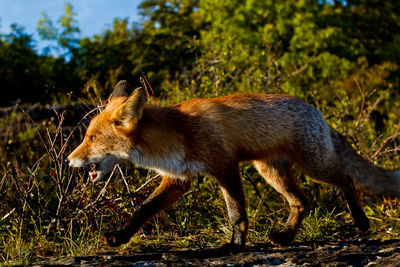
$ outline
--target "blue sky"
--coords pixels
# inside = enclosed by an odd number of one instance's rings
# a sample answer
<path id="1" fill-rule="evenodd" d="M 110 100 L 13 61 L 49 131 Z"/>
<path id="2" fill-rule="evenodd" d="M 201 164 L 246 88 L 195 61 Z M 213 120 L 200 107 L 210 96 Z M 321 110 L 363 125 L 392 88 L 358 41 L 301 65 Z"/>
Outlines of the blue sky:
<path id="1" fill-rule="evenodd" d="M 54 25 L 58 26 L 57 21 L 64 13 L 65 4 L 68 2 L 72 4 L 81 33 L 81 37 L 93 35 L 99 33 L 108 28 L 112 25 L 114 18 L 129 18 L 129 22 L 140 22 L 141 17 L 139 16 L 137 7 L 141 1 L 139 0 L 71 0 L 67 1 L 63 0 L 0 0 L 0 33 L 10 33 L 10 24 L 15 23 L 25 27 L 25 33 L 33 34 L 33 38 L 38 41 L 37 48 L 40 51 L 47 43 L 40 41 L 36 30 L 37 24 L 41 17 L 41 13 L 45 12 L 49 18 L 53 21 Z"/>

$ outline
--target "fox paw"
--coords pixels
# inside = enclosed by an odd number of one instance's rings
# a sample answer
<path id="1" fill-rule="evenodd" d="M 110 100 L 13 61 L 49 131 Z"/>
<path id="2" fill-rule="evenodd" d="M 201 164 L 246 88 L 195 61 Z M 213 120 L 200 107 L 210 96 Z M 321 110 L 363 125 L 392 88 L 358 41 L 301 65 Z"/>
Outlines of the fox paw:
<path id="1" fill-rule="evenodd" d="M 286 245 L 290 243 L 294 240 L 295 234 L 293 231 L 283 231 L 279 232 L 274 232 L 269 236 L 269 240 L 275 245 L 280 245 L 278 246 Z"/>
<path id="2" fill-rule="evenodd" d="M 243 251 L 245 246 L 246 245 L 239 245 L 232 243 L 228 243 L 222 246 L 218 249 L 219 251 L 222 255 L 229 255 L 236 254 Z"/>
<path id="3" fill-rule="evenodd" d="M 363 232 L 367 232 L 370 227 L 370 223 L 368 218 L 366 217 L 364 218 L 358 219 L 355 224 L 355 225 L 359 230 Z"/>
<path id="4" fill-rule="evenodd" d="M 123 244 L 124 244 L 128 243 L 130 239 L 129 235 L 127 235 L 123 233 L 115 231 L 113 232 L 107 233 L 104 235 L 106 244 L 111 247 L 117 247 Z"/>

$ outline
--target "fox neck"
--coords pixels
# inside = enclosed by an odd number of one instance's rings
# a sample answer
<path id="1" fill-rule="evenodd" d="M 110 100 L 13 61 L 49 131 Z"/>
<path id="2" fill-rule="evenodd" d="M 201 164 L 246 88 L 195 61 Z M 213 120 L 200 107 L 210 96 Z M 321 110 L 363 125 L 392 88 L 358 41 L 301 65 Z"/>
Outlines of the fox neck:
<path id="1" fill-rule="evenodd" d="M 174 178 L 178 178 L 185 179 L 198 173 L 206 171 L 205 165 L 199 161 L 188 160 L 186 153 L 187 152 L 184 145 L 185 141 L 185 134 L 182 130 L 185 122 L 184 116 L 177 110 L 172 108 L 164 108 L 150 107 L 144 109 L 143 116 L 139 124 L 138 132 L 135 136 L 134 147 L 130 152 L 129 157 L 132 162 L 138 165 L 155 171 L 162 175 Z"/>

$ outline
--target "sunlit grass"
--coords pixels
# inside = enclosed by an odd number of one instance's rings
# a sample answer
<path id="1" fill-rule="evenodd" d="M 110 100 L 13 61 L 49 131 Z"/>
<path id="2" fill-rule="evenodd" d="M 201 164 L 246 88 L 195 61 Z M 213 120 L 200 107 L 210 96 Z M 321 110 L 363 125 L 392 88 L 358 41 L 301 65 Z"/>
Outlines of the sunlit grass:
<path id="1" fill-rule="evenodd" d="M 73 171 L 65 165 L 59 165 L 61 161 L 43 147 L 43 141 L 57 153 L 62 147 L 72 128 L 64 128 L 62 134 L 64 139 L 60 140 L 61 132 L 56 135 L 58 127 L 56 118 L 34 126 L 23 114 L 14 113 L 7 117 L 0 119 L 0 125 L 10 125 L 10 127 L 0 127 L 0 198 L 2 204 L 0 211 L 0 262 L 4 265 L 18 265 L 54 262 L 64 257 L 85 256 L 108 252 L 127 253 L 172 250 L 186 248 L 218 247 L 230 241 L 232 229 L 229 223 L 224 201 L 215 180 L 207 176 L 199 176 L 193 179 L 192 188 L 177 204 L 153 218 L 143 229 L 134 235 L 129 243 L 118 248 L 110 248 L 105 245 L 103 237 L 104 233 L 122 226 L 129 218 L 133 211 L 159 183 L 159 179 L 155 179 L 143 188 L 140 187 L 149 178 L 146 170 L 135 168 L 128 164 L 120 166 L 131 192 L 136 192 L 131 199 L 122 178 L 118 175 L 110 180 L 110 184 L 93 184 L 87 182 L 87 169 Z M 352 226 L 353 222 L 340 192 L 332 186 L 317 185 L 297 170 L 294 171 L 310 203 L 309 211 L 294 241 L 309 245 L 320 243 L 338 243 L 352 238 L 391 239 L 400 238 L 400 203 L 396 200 L 369 198 L 365 201 L 365 211 L 371 222 L 371 229 L 366 233 L 361 233 Z M 249 217 L 249 242 L 268 244 L 268 237 L 272 232 L 282 230 L 289 212 L 287 202 L 264 181 L 250 164 L 240 164 L 247 198 L 247 210 Z M 79 128 L 72 137 L 65 153 L 81 140 L 84 129 Z M 379 160 L 381 165 L 396 168 L 396 162 L 385 152 Z M 372 141 L 364 140 L 363 146 L 370 147 Z M 370 131 L 369 125 L 365 123 L 366 130 Z"/>

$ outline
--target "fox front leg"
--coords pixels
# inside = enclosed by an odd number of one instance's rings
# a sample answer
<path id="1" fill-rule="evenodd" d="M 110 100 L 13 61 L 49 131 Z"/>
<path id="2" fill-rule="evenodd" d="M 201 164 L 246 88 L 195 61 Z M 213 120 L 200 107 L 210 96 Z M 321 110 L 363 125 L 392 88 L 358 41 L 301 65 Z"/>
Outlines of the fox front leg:
<path id="1" fill-rule="evenodd" d="M 239 170 L 237 164 L 224 172 L 216 176 L 220 184 L 220 188 L 223 194 L 225 201 L 227 209 L 230 222 L 232 226 L 232 238 L 230 243 L 221 247 L 222 252 L 238 252 L 242 250 L 245 246 L 246 241 L 247 237 L 248 225 L 248 221 L 245 202 L 245 197 L 241 180 L 239 173 Z"/>
<path id="2" fill-rule="evenodd" d="M 114 247 L 127 243 L 131 238 L 142 226 L 145 223 L 157 213 L 169 207 L 183 196 L 190 188 L 190 179 L 175 179 L 167 177 L 163 177 L 160 185 L 156 189 L 138 208 L 133 215 L 130 221 L 119 231 L 114 231 L 105 235 L 106 241 L 109 246 Z"/>

